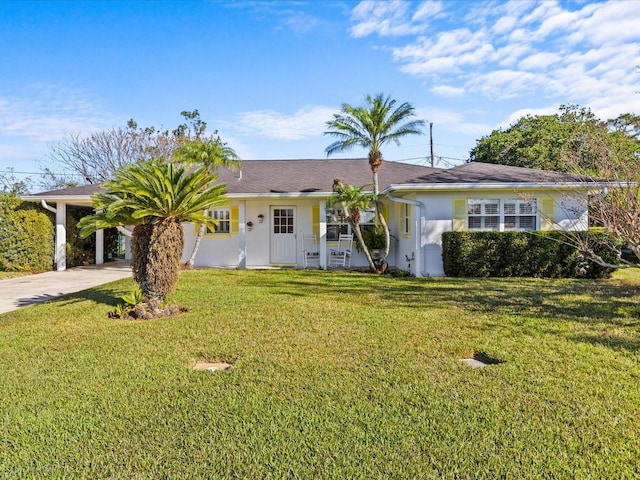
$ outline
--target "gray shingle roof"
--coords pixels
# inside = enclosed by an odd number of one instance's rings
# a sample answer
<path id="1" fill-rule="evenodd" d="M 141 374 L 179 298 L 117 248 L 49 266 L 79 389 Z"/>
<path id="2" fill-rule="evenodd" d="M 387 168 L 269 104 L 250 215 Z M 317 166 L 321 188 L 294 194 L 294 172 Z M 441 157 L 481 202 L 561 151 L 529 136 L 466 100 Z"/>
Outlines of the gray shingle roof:
<path id="1" fill-rule="evenodd" d="M 226 183 L 229 193 L 238 194 L 296 194 L 331 193 L 334 178 L 341 178 L 345 183 L 360 186 L 372 183 L 372 175 L 367 158 L 355 159 L 291 160 L 256 160 L 243 162 L 241 179 L 239 172 L 220 171 L 220 180 Z M 394 162 L 385 162 L 379 170 L 379 182 L 381 190 L 391 184 L 406 183 L 437 170 L 430 167 Z"/>
<path id="2" fill-rule="evenodd" d="M 366 158 L 354 159 L 265 160 L 248 160 L 243 162 L 241 171 L 234 172 L 223 168 L 219 172 L 219 181 L 227 184 L 228 192 L 235 195 L 296 194 L 330 194 L 334 178 L 341 178 L 345 183 L 360 186 L 372 183 L 372 175 Z M 379 186 L 381 191 L 390 185 L 425 184 L 457 184 L 566 183 L 585 181 L 583 177 L 555 172 L 474 162 L 461 165 L 448 169 L 435 168 L 397 162 L 385 161 L 381 167 L 379 173 Z M 86 185 L 78 187 L 40 193 L 33 196 L 48 198 L 91 195 L 99 189 L 99 185 Z"/>
<path id="3" fill-rule="evenodd" d="M 499 183 L 567 183 L 589 181 L 586 177 L 558 172 L 532 169 L 494 164 L 475 162 L 460 165 L 450 169 L 439 170 L 420 179 L 424 183 L 494 184 Z"/>

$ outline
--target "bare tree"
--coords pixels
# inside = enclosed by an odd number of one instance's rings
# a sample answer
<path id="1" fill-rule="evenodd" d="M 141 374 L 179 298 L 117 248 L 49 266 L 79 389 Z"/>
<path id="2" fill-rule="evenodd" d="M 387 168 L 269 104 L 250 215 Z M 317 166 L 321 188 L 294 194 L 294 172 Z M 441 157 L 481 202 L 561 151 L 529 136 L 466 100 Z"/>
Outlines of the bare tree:
<path id="1" fill-rule="evenodd" d="M 217 132 L 207 136 L 206 131 L 207 124 L 201 119 L 198 109 L 191 111 L 182 111 L 183 123 L 173 130 L 164 130 L 153 127 L 140 127 L 132 118 L 125 127 L 115 127 L 88 135 L 72 134 L 49 146 L 49 154 L 45 165 L 42 169 L 43 173 L 42 186 L 47 189 L 64 188 L 70 186 L 84 184 L 100 184 L 112 179 L 115 172 L 125 165 L 148 161 L 153 158 L 162 158 L 170 161 L 178 149 L 189 141 L 211 141 L 218 139 Z"/>
<path id="2" fill-rule="evenodd" d="M 0 192 L 12 196 L 18 196 L 28 194 L 32 185 L 32 181 L 30 177 L 22 179 L 17 178 L 13 168 L 8 168 L 7 171 L 0 172 Z"/>

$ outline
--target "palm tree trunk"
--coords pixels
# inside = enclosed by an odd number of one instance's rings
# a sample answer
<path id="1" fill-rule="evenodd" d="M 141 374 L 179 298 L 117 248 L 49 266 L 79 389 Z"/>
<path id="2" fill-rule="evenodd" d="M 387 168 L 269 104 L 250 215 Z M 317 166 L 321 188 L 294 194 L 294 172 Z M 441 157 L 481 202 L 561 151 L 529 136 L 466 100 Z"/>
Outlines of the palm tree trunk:
<path id="1" fill-rule="evenodd" d="M 186 263 L 185 262 L 185 267 L 190 269 L 194 267 L 195 259 L 196 255 L 201 243 L 203 237 L 206 231 L 206 225 L 200 225 L 198 231 L 193 249 L 190 257 Z"/>
<path id="2" fill-rule="evenodd" d="M 386 260 L 389 254 L 390 248 L 390 233 L 388 225 L 382 213 L 382 204 L 379 199 L 379 186 L 377 168 L 373 173 L 373 184 L 374 194 L 376 199 L 375 203 L 376 207 L 376 213 L 384 232 L 385 236 L 385 247 L 381 265 L 384 269 L 382 271 L 386 270 L 387 262 Z"/>
<path id="3" fill-rule="evenodd" d="M 360 227 L 360 225 L 352 221 L 350 221 L 352 229 L 355 233 L 357 239 L 364 253 L 369 265 L 371 272 L 375 272 L 378 271 L 377 267 L 364 241 Z"/>

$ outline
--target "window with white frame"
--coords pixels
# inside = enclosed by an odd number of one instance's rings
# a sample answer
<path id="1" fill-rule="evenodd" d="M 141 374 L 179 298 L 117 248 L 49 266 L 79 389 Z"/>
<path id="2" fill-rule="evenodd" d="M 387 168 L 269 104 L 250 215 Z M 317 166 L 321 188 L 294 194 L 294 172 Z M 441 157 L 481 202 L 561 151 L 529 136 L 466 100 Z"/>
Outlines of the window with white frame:
<path id="1" fill-rule="evenodd" d="M 213 231 L 209 228 L 207 228 L 207 234 L 230 234 L 230 208 L 220 208 L 222 209 L 209 210 L 205 213 L 213 218 L 218 221 L 218 224 Z"/>
<path id="2" fill-rule="evenodd" d="M 411 232 L 411 205 L 402 203 L 400 206 L 401 224 L 401 234 L 405 235 L 409 235 Z"/>
<path id="3" fill-rule="evenodd" d="M 500 200 L 496 199 L 468 199 L 467 209 L 468 217 L 468 226 L 469 230 L 479 230 L 498 231 L 500 223 Z"/>
<path id="4" fill-rule="evenodd" d="M 535 230 L 537 227 L 537 199 L 468 199 L 467 203 L 468 223 L 468 229 L 479 231 L 496 231 Z"/>
<path id="5" fill-rule="evenodd" d="M 327 208 L 326 213 L 327 232 L 326 235 L 327 241 L 338 241 L 340 234 L 353 234 L 352 230 L 347 221 L 347 218 L 343 210 L 339 209 L 333 209 Z M 362 231 L 363 231 L 369 228 L 375 228 L 375 210 L 373 209 L 360 210 L 360 219 L 359 223 Z"/>
<path id="6" fill-rule="evenodd" d="M 504 211 L 504 230 L 535 230 L 537 227 L 537 203 L 536 199 L 530 199 L 526 200 L 522 199 L 508 199 L 504 201 L 503 213 Z"/>

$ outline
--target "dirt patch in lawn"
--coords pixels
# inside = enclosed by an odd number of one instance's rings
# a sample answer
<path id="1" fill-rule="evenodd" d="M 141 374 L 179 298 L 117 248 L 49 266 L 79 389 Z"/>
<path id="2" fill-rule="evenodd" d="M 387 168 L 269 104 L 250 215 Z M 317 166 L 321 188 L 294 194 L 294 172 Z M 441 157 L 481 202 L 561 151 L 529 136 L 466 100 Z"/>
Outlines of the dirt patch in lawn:
<path id="1" fill-rule="evenodd" d="M 494 365 L 504 363 L 504 360 L 499 359 L 491 356 L 485 352 L 481 351 L 474 351 L 472 356 L 468 358 L 462 358 L 461 361 L 474 368 L 480 368 L 485 367 L 490 365 Z"/>
<path id="2" fill-rule="evenodd" d="M 199 371 L 225 371 L 230 369 L 232 365 L 225 362 L 209 362 L 201 361 L 195 363 L 192 368 Z"/>

